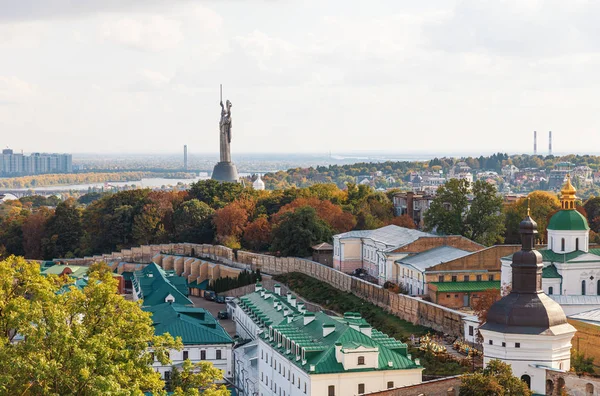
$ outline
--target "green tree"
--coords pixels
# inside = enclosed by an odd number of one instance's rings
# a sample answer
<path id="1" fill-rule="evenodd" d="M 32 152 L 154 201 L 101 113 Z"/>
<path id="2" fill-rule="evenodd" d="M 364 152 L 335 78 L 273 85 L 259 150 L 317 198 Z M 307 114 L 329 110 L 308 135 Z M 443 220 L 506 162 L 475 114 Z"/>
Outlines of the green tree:
<path id="1" fill-rule="evenodd" d="M 89 284 L 82 290 L 72 286 L 68 292 L 58 292 L 72 281 L 66 277 L 46 276 L 41 275 L 39 265 L 14 256 L 0 262 L 0 373 L 0 394 L 21 395 L 100 395 L 104 394 L 127 395 L 141 395 L 143 391 L 161 394 L 164 383 L 150 365 L 154 356 L 164 364 L 168 363 L 168 349 L 182 347 L 180 340 L 175 340 L 169 335 L 155 336 L 150 314 L 142 311 L 139 303 L 128 301 L 117 293 L 116 282 L 109 271 L 93 271 L 89 273 Z"/>
<path id="2" fill-rule="evenodd" d="M 595 370 L 594 369 L 594 357 L 585 357 L 584 352 L 580 352 L 575 349 L 571 349 L 571 366 L 574 371 L 579 375 L 588 374 L 594 374 Z"/>
<path id="3" fill-rule="evenodd" d="M 210 179 L 208 180 L 202 180 L 192 184 L 189 191 L 190 197 L 195 198 L 215 209 L 221 208 L 240 197 L 245 188 L 239 183 L 220 182 Z"/>
<path id="4" fill-rule="evenodd" d="M 531 396 L 532 392 L 528 388 L 526 383 L 512 374 L 512 369 L 509 365 L 498 360 L 491 360 L 481 372 L 472 374 L 466 374 L 461 377 L 461 385 L 459 395 L 464 396 Z"/>
<path id="5" fill-rule="evenodd" d="M 72 257 L 79 252 L 80 244 L 83 234 L 83 230 L 80 210 L 76 207 L 73 199 L 68 200 L 57 205 L 54 215 L 46 222 L 46 235 L 43 242 L 44 257 L 48 259 L 64 257 L 68 256 Z"/>
<path id="6" fill-rule="evenodd" d="M 426 229 L 430 231 L 434 229 L 439 233 L 449 235 L 465 235 L 468 231 L 466 220 L 468 212 L 468 205 L 469 181 L 462 179 L 451 179 L 443 185 L 439 187 L 435 198 L 431 203 L 430 207 L 425 214 L 424 220 Z"/>
<path id="7" fill-rule="evenodd" d="M 560 208 L 560 202 L 555 194 L 544 191 L 534 191 L 529 194 L 527 198 L 522 198 L 508 206 L 505 210 L 505 218 L 506 230 L 505 243 L 520 243 L 519 224 L 524 219 L 527 214 L 527 207 L 530 206 L 530 215 L 538 223 L 538 237 L 542 242 L 547 240 L 546 229 L 550 218 L 553 213 Z"/>
<path id="8" fill-rule="evenodd" d="M 212 217 L 215 211 L 205 203 L 196 199 L 192 199 L 183 203 L 174 211 L 173 220 L 175 228 L 175 239 L 178 241 L 194 243 L 210 243 L 214 238 L 214 229 L 212 223 Z"/>
<path id="9" fill-rule="evenodd" d="M 584 208 L 587 214 L 587 217 L 590 228 L 596 233 L 600 231 L 600 197 L 592 197 L 586 201 L 584 205 Z"/>
<path id="10" fill-rule="evenodd" d="M 189 360 L 184 360 L 181 370 L 173 369 L 173 376 L 171 380 L 171 388 L 174 392 L 174 396 L 194 396 L 198 395 L 207 396 L 228 396 L 231 394 L 224 385 L 218 385 L 214 382 L 223 379 L 223 375 L 221 370 L 217 369 L 209 362 L 203 362 L 193 363 Z"/>
<path id="11" fill-rule="evenodd" d="M 319 218 L 315 209 L 309 206 L 305 206 L 296 209 L 292 212 L 288 212 L 282 215 L 281 220 L 273 229 L 273 237 L 271 250 L 279 253 L 284 256 L 292 256 L 305 257 L 311 255 L 311 246 L 320 242 L 326 242 L 331 240 L 332 236 L 332 231 L 325 221 Z"/>
<path id="12" fill-rule="evenodd" d="M 432 202 L 429 209 L 425 214 L 425 225 L 427 230 L 435 230 L 439 233 L 447 235 L 461 235 L 482 244 L 489 245 L 502 241 L 504 229 L 504 219 L 502 211 L 502 198 L 498 196 L 495 187 L 484 181 L 477 181 L 472 185 L 465 179 L 451 179 L 446 184 L 439 187 L 435 198 Z M 468 195 L 472 194 L 473 198 L 470 207 Z"/>
<path id="13" fill-rule="evenodd" d="M 487 246 L 503 242 L 503 236 L 505 228 L 504 221 L 504 214 L 502 213 L 503 201 L 502 196 L 498 195 L 496 188 L 492 185 L 484 181 L 477 181 L 473 183 L 472 192 L 474 197 L 469 209 L 466 219 L 468 225 L 468 229 L 465 236 L 472 240 Z"/>

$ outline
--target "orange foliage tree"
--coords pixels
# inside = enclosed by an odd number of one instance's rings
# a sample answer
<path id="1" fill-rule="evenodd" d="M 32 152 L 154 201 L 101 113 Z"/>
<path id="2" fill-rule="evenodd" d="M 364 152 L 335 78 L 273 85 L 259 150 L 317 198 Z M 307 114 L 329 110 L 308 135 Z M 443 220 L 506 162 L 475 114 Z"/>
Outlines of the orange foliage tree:
<path id="1" fill-rule="evenodd" d="M 390 222 L 389 220 L 388 225 L 394 225 L 406 228 L 412 229 L 416 229 L 416 227 L 415 223 L 411 217 L 407 214 L 405 214 L 400 216 L 394 217 Z"/>
<path id="2" fill-rule="evenodd" d="M 480 324 L 486 323 L 488 312 L 493 303 L 500 299 L 500 291 L 495 289 L 491 289 L 478 293 L 478 298 L 473 298 L 471 303 L 471 307 L 475 312 L 479 320 Z"/>
<path id="3" fill-rule="evenodd" d="M 266 216 L 260 216 L 245 227 L 243 237 L 244 245 L 253 250 L 258 251 L 264 250 L 268 248 L 271 238 L 271 226 Z"/>
<path id="4" fill-rule="evenodd" d="M 322 200 L 315 197 L 301 197 L 284 206 L 271 218 L 274 224 L 278 223 L 285 213 L 291 212 L 300 207 L 309 206 L 314 208 L 318 217 L 324 221 L 337 233 L 350 231 L 356 224 L 356 218 L 350 213 L 344 212 L 340 206 L 338 206 L 327 200 Z"/>
<path id="5" fill-rule="evenodd" d="M 230 244 L 236 241 L 238 242 L 248 221 L 248 213 L 245 208 L 241 205 L 239 201 L 235 201 L 216 211 L 213 217 L 213 222 L 216 228 L 217 240 L 220 241 L 228 241 Z"/>

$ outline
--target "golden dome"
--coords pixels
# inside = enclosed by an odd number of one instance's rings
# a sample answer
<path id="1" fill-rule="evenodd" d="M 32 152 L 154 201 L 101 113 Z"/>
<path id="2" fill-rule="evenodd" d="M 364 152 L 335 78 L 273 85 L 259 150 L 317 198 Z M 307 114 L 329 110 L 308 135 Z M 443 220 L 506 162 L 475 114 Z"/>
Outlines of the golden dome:
<path id="1" fill-rule="evenodd" d="M 561 190 L 561 203 L 562 209 L 575 209 L 576 191 L 575 187 L 572 185 L 571 180 L 570 174 L 567 174 L 567 179 Z"/>

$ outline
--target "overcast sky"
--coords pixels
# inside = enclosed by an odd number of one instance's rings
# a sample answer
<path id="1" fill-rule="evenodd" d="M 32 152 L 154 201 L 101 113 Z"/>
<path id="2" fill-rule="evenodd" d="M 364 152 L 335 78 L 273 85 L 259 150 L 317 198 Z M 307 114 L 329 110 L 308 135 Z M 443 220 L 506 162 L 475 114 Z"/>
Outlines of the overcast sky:
<path id="1" fill-rule="evenodd" d="M 577 0 L 468 0 L 464 1 L 266 0 L 173 1 L 161 0 L 0 0 L 0 145 L 23 151 L 96 152 L 177 152 L 187 143 L 191 152 L 218 152 L 219 82 L 224 85 L 224 98 L 232 101 L 233 134 L 232 151 L 237 152 L 321 152 L 378 151 L 455 153 L 505 151 L 512 153 L 532 152 L 532 130 L 538 130 L 538 152 L 547 152 L 547 131 L 553 130 L 555 152 L 600 152 L 600 2 Z"/>

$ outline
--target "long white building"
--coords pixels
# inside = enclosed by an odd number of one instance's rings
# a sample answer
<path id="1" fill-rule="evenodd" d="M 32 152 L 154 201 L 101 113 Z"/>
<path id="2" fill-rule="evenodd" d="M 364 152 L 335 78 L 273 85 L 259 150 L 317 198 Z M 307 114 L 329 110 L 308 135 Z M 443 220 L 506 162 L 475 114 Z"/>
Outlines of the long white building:
<path id="1" fill-rule="evenodd" d="M 339 396 L 360 395 L 382 390 L 421 383 L 423 369 L 416 358 L 413 362 L 407 352 L 407 345 L 393 339 L 373 328 L 357 313 L 348 312 L 342 317 L 329 316 L 321 312 L 314 313 L 306 311 L 303 303 L 297 301 L 293 295 L 281 296 L 280 288 L 276 286 L 274 292 L 266 291 L 258 283 L 255 292 L 240 298 L 235 308 L 233 317 L 238 335 L 250 341 L 234 351 L 236 385 L 249 395 L 272 396 Z"/>

